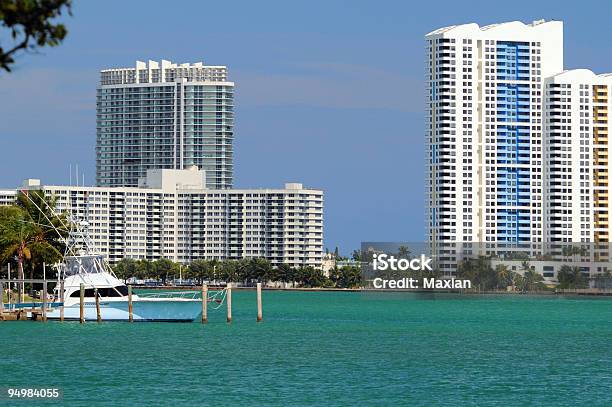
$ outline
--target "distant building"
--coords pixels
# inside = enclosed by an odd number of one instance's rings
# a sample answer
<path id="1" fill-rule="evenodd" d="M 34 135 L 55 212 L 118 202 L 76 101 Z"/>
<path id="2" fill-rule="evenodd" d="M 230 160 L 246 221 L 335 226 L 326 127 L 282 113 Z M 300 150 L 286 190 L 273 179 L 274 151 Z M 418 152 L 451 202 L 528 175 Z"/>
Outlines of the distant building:
<path id="1" fill-rule="evenodd" d="M 609 182 L 609 154 L 610 150 L 609 137 L 612 126 L 610 114 L 612 107 L 612 74 L 597 75 L 585 68 L 561 72 L 546 79 L 545 108 L 546 141 L 544 146 L 545 160 L 545 192 L 546 240 L 550 242 L 583 242 L 606 243 L 610 242 L 610 226 L 609 221 L 611 208 L 609 198 L 612 188 Z"/>
<path id="2" fill-rule="evenodd" d="M 139 179 L 145 177 L 148 169 L 185 169 L 194 165 L 206 171 L 206 187 L 212 189 L 227 189 L 233 186 L 234 83 L 227 80 L 227 68 L 223 66 L 206 66 L 201 63 L 187 64 L 176 64 L 163 60 L 159 62 L 136 62 L 136 67 L 128 68 L 107 69 L 100 71 L 100 84 L 97 90 L 96 173 L 96 184 L 101 187 L 114 186 L 137 187 Z"/>
<path id="3" fill-rule="evenodd" d="M 329 277 L 329 275 L 330 271 L 334 269 L 336 265 L 336 261 L 335 256 L 331 253 L 325 253 L 322 258 L 322 267 L 321 267 L 326 276 Z"/>
<path id="4" fill-rule="evenodd" d="M 323 191 L 308 189 L 297 183 L 289 183 L 280 189 L 233 189 L 213 190 L 205 187 L 205 172 L 193 167 L 188 170 L 148 170 L 146 179 L 140 179 L 140 187 L 98 187 L 41 185 L 39 180 L 27 180 L 21 190 L 43 190 L 47 194 L 57 197 L 57 210 L 70 213 L 74 218 L 88 223 L 88 232 L 97 250 L 114 262 L 127 258 L 155 260 L 162 257 L 186 264 L 197 259 L 234 259 L 254 257 L 264 257 L 274 265 L 287 264 L 294 267 L 307 266 L 321 268 L 323 249 Z M 6 205 L 14 202 L 17 190 L 0 190 L 0 204 Z"/>

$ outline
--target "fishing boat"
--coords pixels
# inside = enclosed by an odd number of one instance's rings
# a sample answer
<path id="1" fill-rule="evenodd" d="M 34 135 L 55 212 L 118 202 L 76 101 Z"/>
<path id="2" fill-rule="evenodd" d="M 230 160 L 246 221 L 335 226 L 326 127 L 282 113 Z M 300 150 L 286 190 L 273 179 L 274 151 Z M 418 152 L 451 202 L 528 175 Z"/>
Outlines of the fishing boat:
<path id="1" fill-rule="evenodd" d="M 48 223 L 65 243 L 65 250 L 62 262 L 56 264 L 58 280 L 47 314 L 47 319 L 60 319 L 62 306 L 65 320 L 80 320 L 81 287 L 83 286 L 84 320 L 97 320 L 97 301 L 99 305 L 101 319 L 105 321 L 130 321 L 129 298 L 128 287 L 115 275 L 105 256 L 98 253 L 89 235 L 89 223 L 85 220 L 78 220 L 70 213 L 67 224 L 62 221 L 62 227 L 69 232 L 66 238 L 50 220 Z M 201 304 L 202 300 L 196 291 L 189 292 L 137 293 L 131 294 L 132 310 L 132 321 L 140 321 L 191 322 L 201 316 L 202 308 Z M 25 197 L 46 217 L 45 211 L 26 192 Z M 55 215 L 55 209 L 47 205 L 45 209 Z M 215 295 L 205 301 L 218 301 Z"/>
<path id="2" fill-rule="evenodd" d="M 50 310 L 47 314 L 47 319 L 60 319 L 60 308 L 53 305 L 63 298 L 64 314 L 64 320 L 80 320 L 80 310 L 81 283 L 84 289 L 84 314 L 85 320 L 97 320 L 96 295 L 100 305 L 100 316 L 103 321 L 129 321 L 128 287 L 116 277 L 108 263 L 102 255 L 84 253 L 79 255 L 65 256 L 64 262 L 59 265 L 60 280 L 63 280 L 64 291 L 62 296 L 60 283 L 56 286 L 51 304 Z M 132 294 L 133 321 L 191 322 L 201 316 L 201 298 L 198 298 L 198 292 L 172 292 L 141 294 Z"/>

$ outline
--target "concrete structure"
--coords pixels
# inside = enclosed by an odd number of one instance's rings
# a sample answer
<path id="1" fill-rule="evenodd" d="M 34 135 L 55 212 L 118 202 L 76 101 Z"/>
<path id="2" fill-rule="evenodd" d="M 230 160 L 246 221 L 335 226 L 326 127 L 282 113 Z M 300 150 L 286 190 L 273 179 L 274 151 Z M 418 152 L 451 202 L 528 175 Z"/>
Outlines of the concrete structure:
<path id="1" fill-rule="evenodd" d="M 580 69 L 563 72 L 546 79 L 546 141 L 545 145 L 546 163 L 546 190 L 548 198 L 545 202 L 546 229 L 546 240 L 552 242 L 609 242 L 610 237 L 609 218 L 611 209 L 608 198 L 610 194 L 609 173 L 609 143 L 608 136 L 611 126 L 609 113 L 612 109 L 612 74 L 596 75 L 588 70 Z"/>
<path id="2" fill-rule="evenodd" d="M 564 266 L 578 267 L 583 276 L 587 278 L 602 274 L 610 269 L 610 263 L 593 262 L 588 260 L 584 261 L 577 260 L 573 261 L 534 260 L 528 260 L 529 268 L 543 276 L 543 283 L 550 285 L 558 284 L 558 274 Z M 494 269 L 499 265 L 504 265 L 511 271 L 518 273 L 520 275 L 524 275 L 526 271 L 524 267 L 523 261 L 519 261 L 493 259 L 490 264 Z"/>
<path id="3" fill-rule="evenodd" d="M 330 271 L 334 269 L 336 265 L 336 261 L 335 256 L 331 253 L 325 253 L 322 258 L 322 264 L 321 268 L 327 277 L 329 277 L 330 273 Z"/>
<path id="4" fill-rule="evenodd" d="M 205 66 L 201 62 L 193 64 L 176 64 L 163 60 L 159 63 L 152 61 L 146 63 L 137 61 L 135 67 L 102 70 L 97 95 L 96 168 L 96 185 L 101 186 L 122 186 L 135 187 L 148 169 L 186 169 L 193 164 L 206 171 L 206 187 L 214 189 L 231 188 L 233 183 L 233 134 L 234 118 L 233 105 L 234 83 L 227 80 L 227 68 L 223 66 Z"/>
<path id="5" fill-rule="evenodd" d="M 261 256 L 271 261 L 273 265 L 288 264 L 294 267 L 306 266 L 321 267 L 323 251 L 323 191 L 304 188 L 301 184 L 289 183 L 280 189 L 235 189 L 213 190 L 205 187 L 205 173 L 193 167 L 189 170 L 148 170 L 147 177 L 140 181 L 141 187 L 98 187 L 41 185 L 39 180 L 26 180 L 22 189 L 39 190 L 57 197 L 57 209 L 89 224 L 89 235 L 98 251 L 114 262 L 124 258 L 155 260 L 162 257 L 187 264 L 196 259 L 235 259 Z M 7 204 L 14 202 L 17 190 L 1 190 L 0 203 Z"/>
<path id="6" fill-rule="evenodd" d="M 607 261 L 609 236 L 608 143 L 611 75 L 598 75 L 586 70 L 563 71 L 563 22 L 538 20 L 530 24 L 512 22 L 480 27 L 473 23 L 442 28 L 427 34 L 427 135 L 427 236 L 439 268 L 447 274 L 454 274 L 459 250 L 461 256 L 494 254 L 514 250 L 527 251 L 531 255 L 556 255 L 563 247 L 550 244 L 578 242 L 603 243 L 600 251 L 595 245 L 587 248 L 595 261 Z"/>
<path id="7" fill-rule="evenodd" d="M 460 242 L 525 243 L 542 241 L 542 147 L 543 141 L 542 102 L 545 77 L 560 72 L 563 67 L 563 27 L 561 22 L 536 21 L 529 25 L 513 22 L 480 27 L 474 23 L 442 28 L 427 34 L 427 131 L 428 181 L 427 201 L 428 213 L 428 237 L 439 257 L 441 270 L 454 268 L 452 256 L 446 256 L 434 246 L 440 244 Z"/>

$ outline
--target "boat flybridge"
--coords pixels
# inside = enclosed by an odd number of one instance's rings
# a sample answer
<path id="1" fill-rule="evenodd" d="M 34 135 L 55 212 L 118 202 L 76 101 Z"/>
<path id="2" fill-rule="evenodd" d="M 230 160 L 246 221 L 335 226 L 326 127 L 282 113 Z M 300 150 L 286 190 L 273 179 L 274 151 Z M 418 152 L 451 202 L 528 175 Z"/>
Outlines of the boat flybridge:
<path id="1" fill-rule="evenodd" d="M 80 307 L 81 283 L 84 287 L 84 308 L 85 320 L 97 320 L 96 301 L 96 294 L 99 298 L 101 319 L 105 321 L 129 321 L 128 289 L 126 285 L 116 277 L 103 255 L 82 253 L 77 255 L 65 256 L 64 262 L 58 265 L 59 271 L 59 277 L 64 283 L 64 319 L 69 320 L 78 320 L 80 316 Z M 197 298 L 195 292 L 189 293 L 172 293 L 132 295 L 133 313 L 133 321 L 139 321 L 192 322 L 201 315 L 201 299 Z M 47 316 L 50 319 L 56 319 L 60 317 L 58 308 L 54 306 Z M 57 300 L 61 298 L 60 285 L 57 285 L 53 297 Z"/>

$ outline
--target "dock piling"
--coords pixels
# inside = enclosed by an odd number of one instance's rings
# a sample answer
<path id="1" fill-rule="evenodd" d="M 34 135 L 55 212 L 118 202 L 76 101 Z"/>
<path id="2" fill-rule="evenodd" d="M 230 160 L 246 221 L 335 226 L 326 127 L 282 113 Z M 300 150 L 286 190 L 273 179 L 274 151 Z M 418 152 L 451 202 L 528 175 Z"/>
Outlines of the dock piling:
<path id="1" fill-rule="evenodd" d="M 61 302 L 60 313 L 60 321 L 63 322 L 64 320 L 64 303 L 65 299 L 64 288 L 64 283 L 63 279 L 60 283 L 60 298 Z"/>
<path id="2" fill-rule="evenodd" d="M 208 322 L 207 317 L 207 300 L 208 296 L 207 291 L 208 293 L 208 288 L 206 284 L 202 284 L 202 317 L 201 322 L 204 324 Z"/>
<path id="3" fill-rule="evenodd" d="M 80 322 L 81 324 L 85 322 L 84 307 L 85 288 L 83 283 L 81 283 L 80 286 Z"/>
<path id="4" fill-rule="evenodd" d="M 97 321 L 98 323 L 101 322 L 101 315 L 100 302 L 100 298 L 98 294 L 98 290 L 97 287 L 94 291 L 95 301 L 96 309 Z"/>
<path id="5" fill-rule="evenodd" d="M 128 285 L 128 304 L 129 318 L 129 322 L 133 322 L 133 312 L 132 293 L 132 286 L 130 285 Z"/>
<path id="6" fill-rule="evenodd" d="M 261 322 L 263 318 L 262 315 L 262 285 L 261 283 L 257 283 L 257 322 Z"/>
<path id="7" fill-rule="evenodd" d="M 227 307 L 227 322 L 231 324 L 232 318 L 232 294 L 231 283 L 227 283 L 227 291 L 226 295 Z"/>
<path id="8" fill-rule="evenodd" d="M 8 279 L 7 284 L 8 282 L 8 292 L 7 296 L 8 296 L 7 300 L 8 300 L 9 309 L 11 308 L 10 306 L 12 301 L 11 296 L 12 298 L 12 289 L 10 279 L 11 281 L 11 266 L 10 261 L 7 265 L 8 269 L 8 276 L 7 274 Z"/>
<path id="9" fill-rule="evenodd" d="M 47 281 L 45 280 L 43 284 L 42 297 L 42 321 L 45 322 L 47 321 L 47 290 L 48 286 L 47 285 Z"/>
<path id="10" fill-rule="evenodd" d="M 3 301 L 4 291 L 4 286 L 2 282 L 0 282 L 0 320 L 2 317 L 2 315 L 4 311 L 4 305 Z M 10 295 L 10 290 L 9 292 L 6 296 Z"/>

